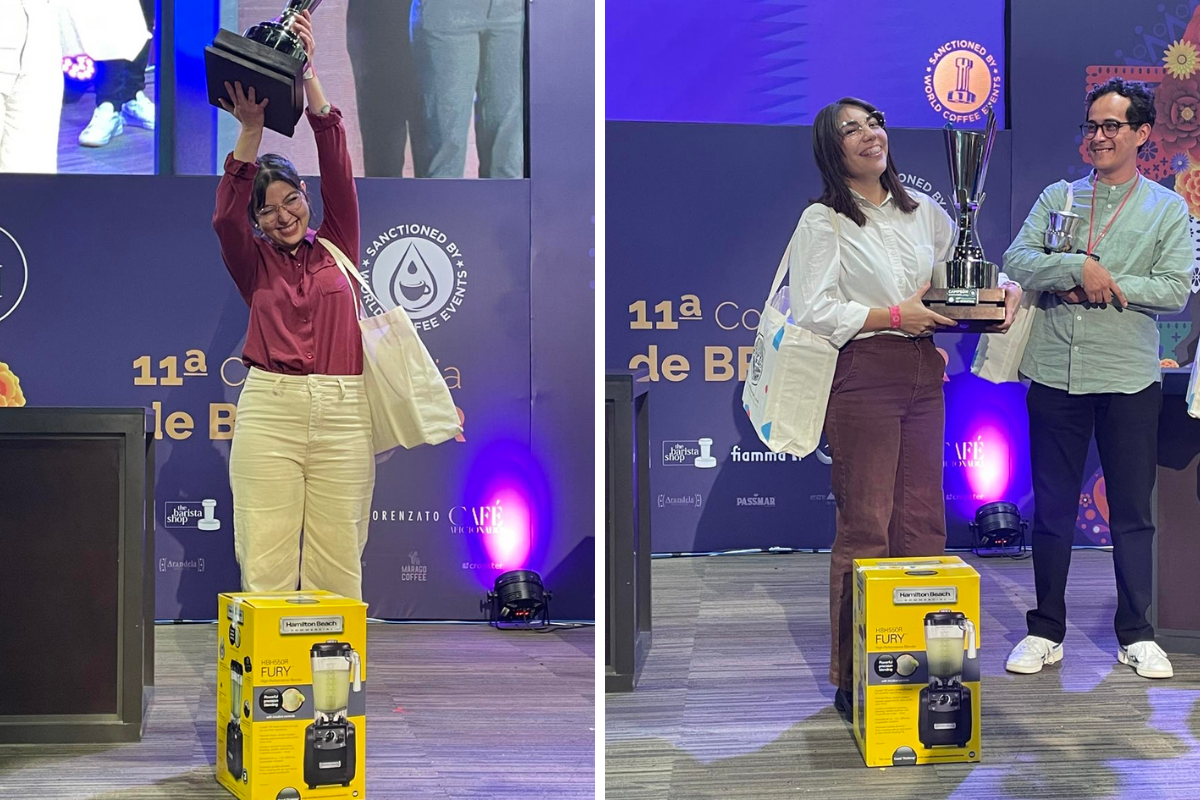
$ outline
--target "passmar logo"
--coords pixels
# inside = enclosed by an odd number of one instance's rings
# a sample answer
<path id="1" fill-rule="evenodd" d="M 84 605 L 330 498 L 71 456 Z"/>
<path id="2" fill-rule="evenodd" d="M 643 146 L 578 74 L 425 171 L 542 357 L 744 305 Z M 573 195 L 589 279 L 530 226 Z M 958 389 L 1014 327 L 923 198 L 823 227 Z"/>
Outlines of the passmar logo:
<path id="1" fill-rule="evenodd" d="M 3 228 L 0 228 L 0 321 L 2 321 L 14 312 L 24 297 L 28 283 L 28 263 L 24 252 L 14 236 Z"/>
<path id="2" fill-rule="evenodd" d="M 380 303 L 366 297 L 365 302 L 371 314 L 378 314 L 396 307 L 403 307 L 418 329 L 431 330 L 449 321 L 463 304 L 467 290 L 467 273 L 465 257 L 457 244 L 443 231 L 425 224 L 400 224 L 392 227 L 376 235 L 366 247 L 367 259 L 362 262 L 363 275 Z"/>
<path id="3" fill-rule="evenodd" d="M 997 59 L 985 46 L 970 40 L 950 40 L 938 47 L 929 58 L 924 77 L 924 93 L 931 107 L 947 121 L 956 123 L 975 122 L 983 120 L 983 108 L 999 102 L 1002 80 Z"/>

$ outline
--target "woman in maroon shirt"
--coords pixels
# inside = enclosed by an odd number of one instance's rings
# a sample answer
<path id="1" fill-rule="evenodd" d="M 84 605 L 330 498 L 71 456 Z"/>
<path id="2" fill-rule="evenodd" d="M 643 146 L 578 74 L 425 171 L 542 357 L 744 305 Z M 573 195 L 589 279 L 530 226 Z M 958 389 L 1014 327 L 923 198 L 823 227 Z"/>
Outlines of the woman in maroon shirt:
<path id="1" fill-rule="evenodd" d="M 225 84 L 230 99 L 221 103 L 241 124 L 241 132 L 219 185 L 213 222 L 227 269 L 251 310 L 243 358 L 250 371 L 240 396 L 230 457 L 230 475 L 234 504 L 235 547 L 245 591 L 327 590 L 361 599 L 361 555 L 365 542 L 375 473 L 369 414 L 363 381 L 363 361 L 355 292 L 319 239 L 327 239 L 354 259 L 359 249 L 358 203 L 340 110 L 329 105 L 311 65 L 315 46 L 308 12 L 294 26 L 310 57 L 305 76 L 306 114 L 317 144 L 324 217 L 317 231 L 310 228 L 311 209 L 306 185 L 287 158 L 273 154 L 258 156 L 267 101 L 257 102 L 254 88 Z"/>

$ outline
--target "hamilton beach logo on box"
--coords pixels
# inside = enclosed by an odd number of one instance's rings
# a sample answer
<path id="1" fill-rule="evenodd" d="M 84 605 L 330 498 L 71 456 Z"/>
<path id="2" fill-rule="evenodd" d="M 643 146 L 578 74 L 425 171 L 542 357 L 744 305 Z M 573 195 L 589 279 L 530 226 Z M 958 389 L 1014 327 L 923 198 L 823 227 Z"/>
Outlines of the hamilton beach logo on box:
<path id="1" fill-rule="evenodd" d="M 427 581 L 428 566 L 421 564 L 418 551 L 413 550 L 409 554 L 410 563 L 401 567 L 401 581 L 419 581 L 423 582 Z"/>
<path id="2" fill-rule="evenodd" d="M 364 301 L 372 314 L 378 314 L 396 307 L 403 307 L 417 328 L 428 331 L 448 321 L 461 307 L 467 291 L 467 274 L 464 257 L 457 244 L 439 229 L 426 225 L 413 223 L 394 226 L 377 235 L 366 248 L 367 259 L 362 262 L 363 274 L 383 309 L 369 298 Z"/>
<path id="3" fill-rule="evenodd" d="M 177 529 L 192 528 L 210 532 L 220 530 L 221 522 L 215 515 L 217 501 L 213 499 L 207 499 L 200 501 L 164 501 L 164 527 Z"/>
<path id="4" fill-rule="evenodd" d="M 159 558 L 159 572 L 165 572 L 169 570 L 195 570 L 199 572 L 205 572 L 205 558 L 178 560 L 163 558 Z"/>
<path id="5" fill-rule="evenodd" d="M 924 77 L 924 90 L 926 98 L 932 108 L 949 122 L 975 122 L 983 119 L 983 107 L 999 103 L 1002 78 L 996 58 L 982 44 L 969 40 L 952 40 L 944 43 L 929 57 Z"/>
<path id="6" fill-rule="evenodd" d="M 24 296 L 28 285 L 28 264 L 25 254 L 14 236 L 4 229 L 0 227 L 0 321 L 2 321 L 14 312 Z"/>

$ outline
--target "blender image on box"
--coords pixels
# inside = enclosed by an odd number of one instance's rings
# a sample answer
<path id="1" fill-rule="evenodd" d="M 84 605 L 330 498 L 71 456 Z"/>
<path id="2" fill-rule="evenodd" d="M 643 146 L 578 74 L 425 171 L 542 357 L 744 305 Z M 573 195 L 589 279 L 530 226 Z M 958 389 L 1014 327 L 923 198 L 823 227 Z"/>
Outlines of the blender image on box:
<path id="1" fill-rule="evenodd" d="M 241 716 L 243 673 L 243 666 L 236 660 L 231 660 L 230 665 L 230 719 L 226 731 L 226 762 L 229 773 L 234 776 L 241 778 L 243 771 L 243 747 L 244 743 L 241 727 Z"/>
<path id="2" fill-rule="evenodd" d="M 926 749 L 942 746 L 965 747 L 972 738 L 972 710 L 971 689 L 962 683 L 964 644 L 967 649 L 967 657 L 973 660 L 976 656 L 974 623 L 962 613 L 945 609 L 924 615 L 924 628 L 929 684 L 920 691 L 918 731 L 920 741 Z"/>
<path id="3" fill-rule="evenodd" d="M 304 780 L 310 789 L 328 785 L 348 786 L 355 776 L 356 731 L 347 714 L 351 684 L 355 693 L 362 690 L 360 657 L 350 644 L 333 640 L 313 645 L 311 649 L 313 700 L 315 721 L 305 729 Z"/>

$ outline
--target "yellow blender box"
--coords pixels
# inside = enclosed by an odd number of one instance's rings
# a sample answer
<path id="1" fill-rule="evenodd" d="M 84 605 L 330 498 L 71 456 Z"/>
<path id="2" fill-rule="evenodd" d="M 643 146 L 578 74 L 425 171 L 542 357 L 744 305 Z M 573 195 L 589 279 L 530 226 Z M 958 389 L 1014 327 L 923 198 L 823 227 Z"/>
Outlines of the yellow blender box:
<path id="1" fill-rule="evenodd" d="M 366 604 L 324 591 L 261 593 L 220 593 L 217 684 L 217 781 L 241 800 L 280 800 L 361 798 L 365 797 Z"/>
<path id="2" fill-rule="evenodd" d="M 920 558 L 855 559 L 854 616 L 854 735 L 867 766 L 887 766 L 980 761 L 979 574 L 956 556 Z"/>

